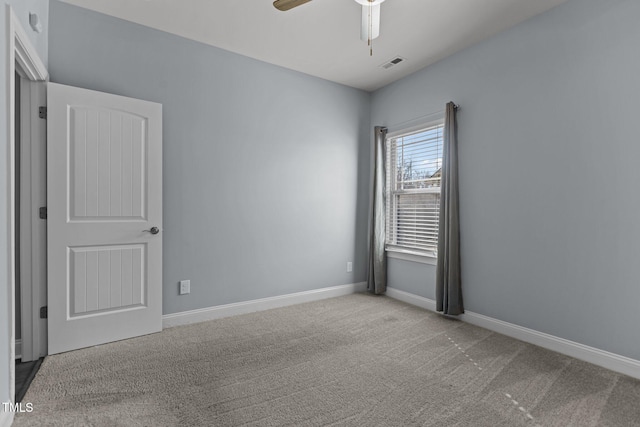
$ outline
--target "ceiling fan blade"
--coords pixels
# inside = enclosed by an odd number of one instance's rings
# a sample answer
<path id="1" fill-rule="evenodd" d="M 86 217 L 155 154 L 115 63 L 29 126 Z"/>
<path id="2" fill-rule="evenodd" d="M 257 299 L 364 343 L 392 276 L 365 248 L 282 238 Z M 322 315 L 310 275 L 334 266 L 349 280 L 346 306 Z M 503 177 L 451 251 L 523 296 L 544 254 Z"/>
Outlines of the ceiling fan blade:
<path id="1" fill-rule="evenodd" d="M 274 7 L 281 11 L 286 11 L 311 1 L 312 0 L 275 0 L 273 3 Z"/>

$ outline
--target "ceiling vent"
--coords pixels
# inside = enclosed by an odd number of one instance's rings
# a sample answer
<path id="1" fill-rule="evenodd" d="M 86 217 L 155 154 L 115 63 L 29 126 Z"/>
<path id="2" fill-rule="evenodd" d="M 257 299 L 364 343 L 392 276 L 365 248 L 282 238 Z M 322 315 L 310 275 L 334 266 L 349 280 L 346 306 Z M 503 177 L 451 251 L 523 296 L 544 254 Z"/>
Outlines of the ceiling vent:
<path id="1" fill-rule="evenodd" d="M 389 69 L 405 61 L 406 61 L 406 59 L 399 56 L 396 56 L 396 57 L 380 65 L 381 68 L 385 69 Z"/>

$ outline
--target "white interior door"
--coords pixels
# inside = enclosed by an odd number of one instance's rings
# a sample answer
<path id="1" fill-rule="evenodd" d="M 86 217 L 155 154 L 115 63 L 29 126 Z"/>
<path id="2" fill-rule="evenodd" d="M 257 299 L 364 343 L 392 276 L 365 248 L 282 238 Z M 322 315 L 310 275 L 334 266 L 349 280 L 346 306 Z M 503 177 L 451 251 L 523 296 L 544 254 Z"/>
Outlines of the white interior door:
<path id="1" fill-rule="evenodd" d="M 47 127 L 48 279 L 48 353 L 52 354 L 161 331 L 162 298 L 162 108 L 160 104 L 50 83 L 47 87 L 48 108 Z"/>

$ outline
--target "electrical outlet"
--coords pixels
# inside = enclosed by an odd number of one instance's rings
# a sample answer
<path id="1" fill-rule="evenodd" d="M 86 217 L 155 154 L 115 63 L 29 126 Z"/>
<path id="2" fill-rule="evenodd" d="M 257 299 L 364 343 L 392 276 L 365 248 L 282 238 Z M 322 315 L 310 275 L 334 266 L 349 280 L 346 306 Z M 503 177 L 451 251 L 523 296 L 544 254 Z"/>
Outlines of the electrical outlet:
<path id="1" fill-rule="evenodd" d="M 179 283 L 179 294 L 182 295 L 189 294 L 190 292 L 190 280 L 181 280 Z"/>
<path id="2" fill-rule="evenodd" d="M 353 268 L 353 263 L 351 262 L 347 262 L 347 272 L 352 272 Z"/>

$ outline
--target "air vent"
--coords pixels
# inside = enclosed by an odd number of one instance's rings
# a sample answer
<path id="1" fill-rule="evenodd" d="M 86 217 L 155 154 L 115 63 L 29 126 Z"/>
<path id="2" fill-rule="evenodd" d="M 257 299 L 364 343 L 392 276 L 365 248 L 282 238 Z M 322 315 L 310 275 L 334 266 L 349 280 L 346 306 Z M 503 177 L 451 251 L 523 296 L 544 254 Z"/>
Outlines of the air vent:
<path id="1" fill-rule="evenodd" d="M 396 57 L 380 65 L 381 68 L 388 69 L 393 67 L 405 61 L 406 61 L 406 59 L 399 56 Z"/>

